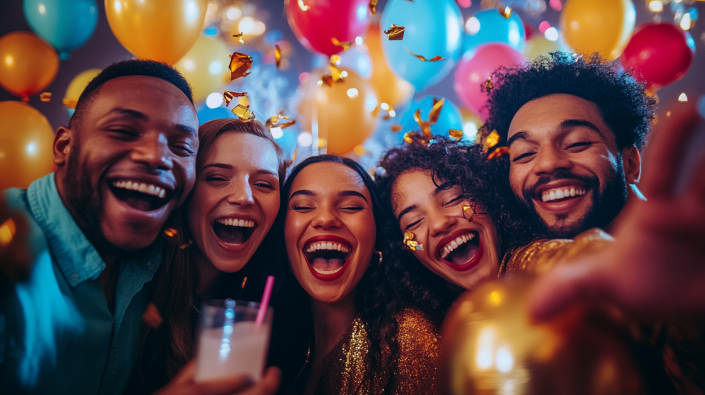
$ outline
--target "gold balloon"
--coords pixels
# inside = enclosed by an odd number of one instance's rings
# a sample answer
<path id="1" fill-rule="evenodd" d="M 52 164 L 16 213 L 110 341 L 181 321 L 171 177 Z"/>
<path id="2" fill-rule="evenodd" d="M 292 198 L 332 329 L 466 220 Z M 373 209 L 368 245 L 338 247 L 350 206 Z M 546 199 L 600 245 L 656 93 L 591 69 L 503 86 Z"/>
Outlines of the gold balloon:
<path id="1" fill-rule="evenodd" d="M 414 90 L 412 85 L 399 77 L 388 67 L 383 51 L 381 42 L 382 38 L 387 39 L 387 36 L 382 34 L 378 24 L 371 23 L 364 41 L 367 46 L 370 57 L 372 61 L 372 75 L 369 80 L 376 92 L 380 103 L 387 103 L 393 107 L 397 106 L 408 101 L 413 96 Z"/>
<path id="2" fill-rule="evenodd" d="M 53 131 L 47 119 L 38 111 L 29 105 L 15 101 L 0 102 L 0 124 L 2 128 L 0 134 L 0 190 L 14 187 L 27 188 L 31 182 L 53 171 L 54 166 L 53 159 L 53 142 L 54 136 Z"/>
<path id="3" fill-rule="evenodd" d="M 632 0 L 568 0 L 564 6 L 560 22 L 561 30 L 567 44 L 577 52 L 583 54 L 591 54 L 597 52 L 604 58 L 611 61 L 619 57 L 628 43 L 635 26 L 636 12 Z"/>
<path id="4" fill-rule="evenodd" d="M 192 89 L 194 102 L 204 100 L 211 93 L 212 93 L 230 80 L 229 59 L 229 48 L 221 38 L 213 38 L 201 35 L 191 49 L 174 66 L 187 80 Z"/>
<path id="5" fill-rule="evenodd" d="M 576 308 L 547 324 L 531 324 L 527 311 L 527 293 L 530 281 L 516 278 L 511 281 L 496 281 L 484 284 L 474 291 L 466 293 L 457 300 L 443 325 L 441 337 L 441 360 L 439 382 L 441 393 L 450 395 L 471 394 L 493 395 L 506 394 L 526 395 L 581 394 L 587 395 L 628 394 L 642 394 L 646 393 L 639 369 L 616 325 L 607 315 L 590 312 L 589 316 L 583 308 Z"/>
<path id="6" fill-rule="evenodd" d="M 63 99 L 63 103 L 70 108 L 75 108 L 76 103 L 86 87 L 90 82 L 94 78 L 103 70 L 100 69 L 88 69 L 78 74 L 70 83 L 66 91 L 66 93 Z"/>
<path id="7" fill-rule="evenodd" d="M 126 49 L 139 58 L 155 60 L 169 64 L 173 64 L 185 55 L 200 35 L 207 7 L 207 0 L 105 0 L 105 7 L 108 21 L 111 29 L 118 40 Z"/>
<path id="8" fill-rule="evenodd" d="M 540 35 L 533 35 L 526 43 L 525 54 L 526 58 L 530 61 L 534 60 L 540 56 L 546 56 L 552 52 L 556 52 L 560 51 L 558 41 L 552 41 L 545 38 Z"/>
<path id="9" fill-rule="evenodd" d="M 313 120 L 317 121 L 319 138 L 326 142 L 328 154 L 343 154 L 353 151 L 356 146 L 363 143 L 375 130 L 379 121 L 377 117 L 373 115 L 378 104 L 378 100 L 374 90 L 370 83 L 354 71 L 347 69 L 340 69 L 343 74 L 348 73 L 342 82 L 336 82 L 329 86 L 325 84 L 319 87 L 318 82 L 324 74 L 323 70 L 317 70 L 311 73 L 305 82 L 300 87 L 304 95 L 297 109 L 297 122 L 300 122 L 301 130 L 312 132 Z"/>
<path id="10" fill-rule="evenodd" d="M 18 31 L 9 33 L 0 38 L 0 85 L 12 94 L 22 97 L 26 101 L 31 96 L 44 90 L 54 79 L 58 71 L 59 63 L 58 55 L 53 47 L 32 33 Z"/>

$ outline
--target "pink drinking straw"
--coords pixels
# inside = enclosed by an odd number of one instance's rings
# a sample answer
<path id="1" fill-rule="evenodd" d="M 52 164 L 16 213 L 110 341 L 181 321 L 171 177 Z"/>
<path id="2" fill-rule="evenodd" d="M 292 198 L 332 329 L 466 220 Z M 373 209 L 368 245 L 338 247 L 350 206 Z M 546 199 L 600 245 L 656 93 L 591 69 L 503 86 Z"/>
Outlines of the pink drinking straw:
<path id="1" fill-rule="evenodd" d="M 266 312 L 269 302 L 273 288 L 275 278 L 272 276 L 268 276 L 266 282 L 265 288 L 255 322 L 257 326 L 261 326 L 263 324 L 266 314 Z"/>

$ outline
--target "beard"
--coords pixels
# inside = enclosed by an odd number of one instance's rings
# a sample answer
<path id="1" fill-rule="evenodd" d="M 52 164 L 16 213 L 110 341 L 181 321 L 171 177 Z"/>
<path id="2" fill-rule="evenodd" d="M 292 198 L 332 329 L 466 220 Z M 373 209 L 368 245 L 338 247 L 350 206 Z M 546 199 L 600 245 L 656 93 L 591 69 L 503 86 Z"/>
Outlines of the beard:
<path id="1" fill-rule="evenodd" d="M 627 185 L 621 158 L 617 160 L 618 166 L 605 181 L 604 189 L 601 191 L 599 178 L 595 176 L 591 177 L 580 176 L 564 170 L 558 171 L 551 177 L 541 177 L 535 185 L 524 190 L 521 202 L 528 209 L 529 215 L 537 228 L 550 239 L 570 239 L 587 230 L 594 228 L 606 229 L 623 209 L 627 201 Z M 537 212 L 533 200 L 536 188 L 549 182 L 561 179 L 574 179 L 585 183 L 587 189 L 593 191 L 591 206 L 583 217 L 571 224 L 549 226 Z M 567 216 L 559 217 L 564 220 Z"/>

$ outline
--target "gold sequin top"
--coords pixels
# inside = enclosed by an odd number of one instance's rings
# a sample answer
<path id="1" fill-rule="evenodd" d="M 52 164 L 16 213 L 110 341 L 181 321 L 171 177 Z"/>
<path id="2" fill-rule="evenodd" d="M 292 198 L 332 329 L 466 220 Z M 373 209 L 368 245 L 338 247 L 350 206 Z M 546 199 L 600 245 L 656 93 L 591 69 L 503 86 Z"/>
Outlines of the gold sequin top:
<path id="1" fill-rule="evenodd" d="M 356 394 L 363 395 L 382 394 L 390 379 L 389 375 L 382 373 L 390 369 L 394 380 L 391 394 L 409 395 L 436 394 L 435 381 L 438 352 L 438 331 L 426 315 L 415 309 L 405 309 L 397 316 L 398 330 L 396 337 L 398 341 L 398 358 L 390 361 L 388 345 L 383 345 L 383 367 L 372 374 L 370 381 L 369 339 L 366 323 L 358 317 L 354 319 L 351 325 L 332 351 L 324 357 L 321 379 L 316 390 L 315 395 L 349 395 Z"/>

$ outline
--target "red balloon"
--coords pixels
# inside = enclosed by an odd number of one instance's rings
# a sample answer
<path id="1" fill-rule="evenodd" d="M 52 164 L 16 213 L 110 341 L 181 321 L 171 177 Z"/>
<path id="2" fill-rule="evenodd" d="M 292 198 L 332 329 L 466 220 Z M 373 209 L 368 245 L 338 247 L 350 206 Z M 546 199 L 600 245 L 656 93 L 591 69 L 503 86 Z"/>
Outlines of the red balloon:
<path id="1" fill-rule="evenodd" d="M 523 64 L 528 61 L 521 53 L 506 44 L 500 43 L 489 43 L 480 46 L 475 50 L 469 50 L 460 61 L 455 72 L 455 78 L 454 87 L 457 95 L 461 100 L 464 106 L 485 120 L 488 114 L 485 107 L 488 97 L 486 92 L 482 90 L 482 86 L 496 69 L 502 66 L 509 67 Z"/>
<path id="2" fill-rule="evenodd" d="M 695 48 L 690 46 L 694 43 L 689 43 L 689 37 L 675 25 L 667 23 L 648 23 L 640 26 L 634 34 L 625 49 L 621 57 L 621 63 L 626 69 L 631 70 L 636 78 L 646 82 L 649 87 L 653 86 L 657 88 L 671 83 L 679 79 L 686 73 L 693 61 Z"/>
<path id="3" fill-rule="evenodd" d="M 308 49 L 329 56 L 342 52 L 344 47 L 333 43 L 333 39 L 342 42 L 349 42 L 354 41 L 356 37 L 364 37 L 366 31 L 369 24 L 370 14 L 368 10 L 369 0 L 289 0 L 287 15 L 288 22 L 300 42 Z"/>

